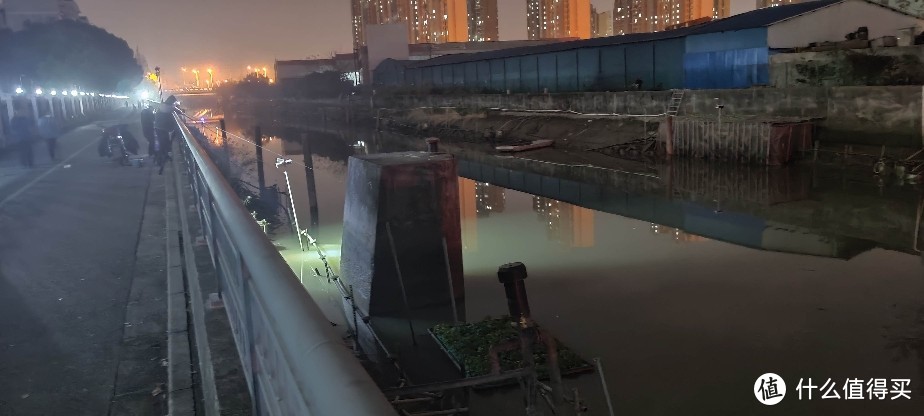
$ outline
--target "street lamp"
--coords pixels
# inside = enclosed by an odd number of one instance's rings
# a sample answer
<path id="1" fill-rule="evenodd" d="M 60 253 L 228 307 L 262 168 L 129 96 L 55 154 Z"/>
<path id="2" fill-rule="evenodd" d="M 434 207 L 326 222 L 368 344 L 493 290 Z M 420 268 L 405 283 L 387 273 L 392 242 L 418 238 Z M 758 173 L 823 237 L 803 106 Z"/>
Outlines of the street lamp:
<path id="1" fill-rule="evenodd" d="M 35 91 L 36 96 L 37 95 L 41 95 L 43 94 L 43 90 L 41 88 L 37 88 Z"/>
<path id="2" fill-rule="evenodd" d="M 199 88 L 199 73 L 198 69 L 193 69 L 192 71 L 195 76 L 195 83 L 197 88 Z"/>
<path id="3" fill-rule="evenodd" d="M 263 74 L 266 79 L 268 77 L 267 72 L 267 67 L 263 67 L 262 70 L 263 68 Z"/>
<path id="4" fill-rule="evenodd" d="M 15 90 L 16 94 L 23 94 L 24 92 L 23 88 L 21 87 L 17 87 Z"/>
<path id="5" fill-rule="evenodd" d="M 209 88 L 213 88 L 214 83 L 213 74 L 213 70 L 212 68 L 208 68 L 207 71 L 209 75 L 209 85 L 208 83 Z"/>

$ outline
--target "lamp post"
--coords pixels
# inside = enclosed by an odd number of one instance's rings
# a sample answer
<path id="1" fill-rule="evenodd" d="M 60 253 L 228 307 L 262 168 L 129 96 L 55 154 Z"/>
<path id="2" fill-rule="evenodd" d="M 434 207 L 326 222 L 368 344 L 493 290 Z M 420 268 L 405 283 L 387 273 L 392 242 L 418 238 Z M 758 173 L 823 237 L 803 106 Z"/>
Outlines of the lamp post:
<path id="1" fill-rule="evenodd" d="M 195 82 L 196 88 L 199 88 L 200 84 L 199 77 L 199 70 L 197 69 L 193 69 L 192 72 L 195 76 Z"/>
<path id="2" fill-rule="evenodd" d="M 213 70 L 212 68 L 208 68 L 207 71 L 209 75 L 209 81 L 208 86 L 210 89 L 213 88 L 214 84 L 213 74 Z"/>

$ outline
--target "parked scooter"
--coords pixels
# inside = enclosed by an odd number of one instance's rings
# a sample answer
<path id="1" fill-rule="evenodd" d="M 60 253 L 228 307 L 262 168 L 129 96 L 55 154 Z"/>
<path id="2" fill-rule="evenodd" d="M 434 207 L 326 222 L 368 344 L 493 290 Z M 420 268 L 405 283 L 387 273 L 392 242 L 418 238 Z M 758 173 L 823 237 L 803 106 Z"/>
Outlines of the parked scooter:
<path id="1" fill-rule="evenodd" d="M 117 163 L 121 166 L 127 166 L 131 164 L 130 155 L 137 155 L 138 151 L 138 145 L 137 141 L 124 125 L 120 125 L 106 128 L 102 131 L 100 141 L 98 147 L 98 152 L 101 157 L 106 157 Z"/>

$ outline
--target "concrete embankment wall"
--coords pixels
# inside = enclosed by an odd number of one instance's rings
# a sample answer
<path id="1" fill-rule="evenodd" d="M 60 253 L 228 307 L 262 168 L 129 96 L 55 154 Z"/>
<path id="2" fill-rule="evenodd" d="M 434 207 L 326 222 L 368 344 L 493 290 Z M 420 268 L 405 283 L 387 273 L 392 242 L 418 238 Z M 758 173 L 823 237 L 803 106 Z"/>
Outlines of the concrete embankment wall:
<path id="1" fill-rule="evenodd" d="M 724 104 L 723 115 L 738 117 L 791 117 L 818 118 L 818 139 L 828 142 L 896 146 L 918 148 L 924 144 L 924 103 L 922 86 L 897 86 L 893 87 L 823 87 L 801 88 L 757 88 L 737 90 L 686 90 L 678 115 L 717 115 L 716 103 Z M 387 108 L 452 107 L 474 110 L 497 108 L 516 110 L 569 110 L 584 113 L 598 113 L 632 115 L 657 115 L 665 113 L 671 99 L 671 91 L 584 93 L 564 94 L 498 94 L 377 96 L 375 106 Z"/>

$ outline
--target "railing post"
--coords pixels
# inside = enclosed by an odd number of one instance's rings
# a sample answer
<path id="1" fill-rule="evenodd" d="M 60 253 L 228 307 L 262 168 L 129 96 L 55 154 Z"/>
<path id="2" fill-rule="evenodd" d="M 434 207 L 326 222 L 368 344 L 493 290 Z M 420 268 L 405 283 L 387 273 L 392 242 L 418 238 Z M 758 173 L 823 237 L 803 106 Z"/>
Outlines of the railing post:
<path id="1" fill-rule="evenodd" d="M 231 163 L 227 132 L 225 119 L 223 118 L 219 120 L 220 126 L 220 132 L 222 140 L 222 148 L 225 159 L 224 162 L 226 171 L 230 172 Z"/>
<path id="2" fill-rule="evenodd" d="M 255 126 L 254 140 L 255 146 L 257 167 L 258 173 L 258 180 L 260 195 L 262 197 L 263 190 L 266 186 L 264 170 L 263 154 L 262 141 L 262 134 L 260 126 Z"/>

